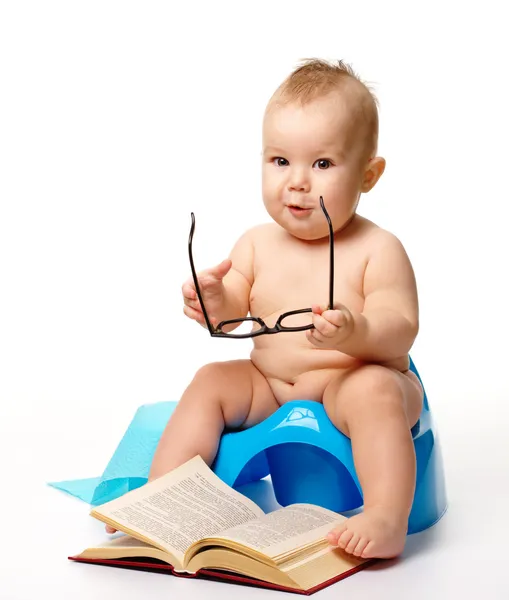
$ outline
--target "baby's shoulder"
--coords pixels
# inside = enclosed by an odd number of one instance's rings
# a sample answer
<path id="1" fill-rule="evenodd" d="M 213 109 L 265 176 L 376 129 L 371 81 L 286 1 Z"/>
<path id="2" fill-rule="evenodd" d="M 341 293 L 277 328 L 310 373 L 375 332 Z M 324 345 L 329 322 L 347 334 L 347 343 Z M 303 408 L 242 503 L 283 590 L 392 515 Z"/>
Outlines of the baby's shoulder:
<path id="1" fill-rule="evenodd" d="M 381 227 L 368 219 L 359 216 L 359 238 L 362 238 L 363 246 L 372 252 L 378 252 L 387 249 L 394 251 L 400 250 L 404 252 L 404 248 L 402 242 L 395 234 L 388 230 Z"/>
<path id="2" fill-rule="evenodd" d="M 277 238 L 281 231 L 281 227 L 274 223 L 261 223 L 249 228 L 244 234 L 245 237 L 250 240 L 254 247 L 261 245 L 265 247 L 267 243 Z"/>

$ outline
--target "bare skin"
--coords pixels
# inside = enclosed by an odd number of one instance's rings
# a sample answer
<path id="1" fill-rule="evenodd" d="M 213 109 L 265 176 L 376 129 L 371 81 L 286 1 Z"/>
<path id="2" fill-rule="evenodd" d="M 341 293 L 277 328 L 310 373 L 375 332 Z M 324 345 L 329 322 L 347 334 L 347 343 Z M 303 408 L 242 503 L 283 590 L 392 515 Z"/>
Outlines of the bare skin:
<path id="1" fill-rule="evenodd" d="M 313 313 L 299 316 L 301 325 L 313 321 L 315 330 L 255 337 L 250 359 L 209 364 L 199 370 L 184 393 L 161 438 L 152 463 L 149 480 L 156 479 L 199 453 L 209 465 L 213 462 L 224 429 L 245 429 L 260 422 L 290 400 L 304 398 L 322 402 L 332 422 L 351 439 L 355 464 L 364 495 L 364 511 L 329 534 L 329 542 L 356 556 L 388 558 L 402 553 L 415 484 L 415 456 L 410 430 L 420 416 L 423 392 L 416 377 L 408 369 L 408 353 L 418 331 L 418 305 L 415 279 L 410 262 L 398 238 L 355 213 L 360 194 L 371 190 L 383 172 L 386 161 L 378 157 L 364 158 L 362 146 L 352 145 L 348 104 L 332 94 L 303 106 L 291 103 L 268 108 L 264 122 L 263 200 L 273 223 L 252 228 L 239 239 L 226 261 L 198 275 L 208 314 L 214 323 L 247 315 L 259 316 L 270 326 L 286 311 L 313 306 Z M 318 201 L 322 195 L 335 230 L 335 307 L 330 311 L 326 305 L 328 294 L 328 228 Z M 192 280 L 182 286 L 186 316 L 205 325 Z"/>

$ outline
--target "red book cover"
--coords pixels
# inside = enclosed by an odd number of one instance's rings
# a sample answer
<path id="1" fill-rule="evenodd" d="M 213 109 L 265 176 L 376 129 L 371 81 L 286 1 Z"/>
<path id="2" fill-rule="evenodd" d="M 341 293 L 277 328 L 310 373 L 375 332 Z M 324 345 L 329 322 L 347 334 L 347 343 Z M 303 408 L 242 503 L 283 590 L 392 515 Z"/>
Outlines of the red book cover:
<path id="1" fill-rule="evenodd" d="M 80 562 L 140 570 L 164 573 L 185 578 L 199 578 L 231 582 L 243 585 L 286 591 L 292 593 L 304 595 L 310 595 L 343 579 L 373 564 L 375 560 L 365 562 L 339 575 L 308 590 L 299 590 L 228 572 L 204 569 L 195 574 L 176 572 L 172 566 L 164 562 L 149 558 L 109 559 L 87 559 L 71 556 L 69 560 Z"/>

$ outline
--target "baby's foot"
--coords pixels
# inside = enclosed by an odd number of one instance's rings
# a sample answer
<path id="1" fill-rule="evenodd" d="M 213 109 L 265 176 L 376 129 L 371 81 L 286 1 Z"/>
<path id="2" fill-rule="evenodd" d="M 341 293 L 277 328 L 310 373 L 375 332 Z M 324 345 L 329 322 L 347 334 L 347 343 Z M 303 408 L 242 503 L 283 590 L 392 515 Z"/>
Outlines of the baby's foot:
<path id="1" fill-rule="evenodd" d="M 327 535 L 330 543 L 343 549 L 348 553 L 364 558 L 391 558 L 397 556 L 403 551 L 405 543 L 408 523 L 407 518 L 392 514 L 387 509 L 377 508 L 370 508 L 361 513 L 350 518 Z"/>

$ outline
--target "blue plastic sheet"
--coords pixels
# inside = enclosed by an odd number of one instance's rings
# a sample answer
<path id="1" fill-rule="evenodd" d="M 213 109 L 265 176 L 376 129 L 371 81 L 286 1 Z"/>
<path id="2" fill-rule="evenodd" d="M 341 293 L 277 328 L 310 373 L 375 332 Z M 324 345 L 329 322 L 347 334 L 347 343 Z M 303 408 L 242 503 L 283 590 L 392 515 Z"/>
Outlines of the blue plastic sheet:
<path id="1" fill-rule="evenodd" d="M 169 401 L 143 405 L 137 411 L 102 475 L 97 477 L 56 482 L 50 482 L 48 485 L 67 493 L 94 506 L 104 503 L 119 497 L 131 490 L 140 487 L 146 483 L 153 455 L 163 431 L 177 404 Z"/>

